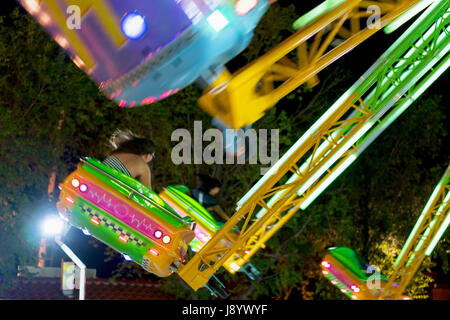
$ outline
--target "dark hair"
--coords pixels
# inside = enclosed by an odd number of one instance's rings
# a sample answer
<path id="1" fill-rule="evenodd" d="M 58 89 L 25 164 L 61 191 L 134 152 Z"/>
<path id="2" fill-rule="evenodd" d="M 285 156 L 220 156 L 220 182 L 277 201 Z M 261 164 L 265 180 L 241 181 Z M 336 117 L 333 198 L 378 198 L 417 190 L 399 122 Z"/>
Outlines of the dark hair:
<path id="1" fill-rule="evenodd" d="M 151 154 L 155 153 L 156 149 L 154 144 L 152 140 L 145 138 L 138 137 L 134 137 L 129 140 L 124 141 L 112 152 L 113 154 L 118 153 L 129 153 L 139 155 Z"/>
<path id="2" fill-rule="evenodd" d="M 221 184 L 219 180 L 215 178 L 203 174 L 199 174 L 198 176 L 200 181 L 200 186 L 199 188 L 201 191 L 208 192 L 214 188 L 217 187 L 221 188 Z"/>

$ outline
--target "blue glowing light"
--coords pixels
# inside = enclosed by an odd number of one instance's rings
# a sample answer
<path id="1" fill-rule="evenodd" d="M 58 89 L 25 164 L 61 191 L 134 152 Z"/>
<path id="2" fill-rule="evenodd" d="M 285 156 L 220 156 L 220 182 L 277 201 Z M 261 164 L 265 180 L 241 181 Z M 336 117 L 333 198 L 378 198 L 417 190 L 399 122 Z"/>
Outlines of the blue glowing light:
<path id="1" fill-rule="evenodd" d="M 130 12 L 125 15 L 121 22 L 121 29 L 124 35 L 128 38 L 132 40 L 140 40 L 147 31 L 147 23 L 144 16 L 136 12 Z"/>
<path id="2" fill-rule="evenodd" d="M 132 261 L 132 258 L 129 256 L 125 254 L 123 254 L 124 259 L 127 261 Z"/>

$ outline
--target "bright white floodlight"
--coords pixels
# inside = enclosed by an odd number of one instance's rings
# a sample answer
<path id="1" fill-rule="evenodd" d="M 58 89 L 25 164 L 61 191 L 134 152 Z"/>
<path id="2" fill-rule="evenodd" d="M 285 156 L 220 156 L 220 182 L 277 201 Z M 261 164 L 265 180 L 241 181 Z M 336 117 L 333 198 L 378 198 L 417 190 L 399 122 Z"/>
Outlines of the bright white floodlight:
<path id="1" fill-rule="evenodd" d="M 59 217 L 55 215 L 51 215 L 46 217 L 42 224 L 42 231 L 44 235 L 49 236 L 54 236 L 62 233 L 64 228 L 64 221 Z"/>

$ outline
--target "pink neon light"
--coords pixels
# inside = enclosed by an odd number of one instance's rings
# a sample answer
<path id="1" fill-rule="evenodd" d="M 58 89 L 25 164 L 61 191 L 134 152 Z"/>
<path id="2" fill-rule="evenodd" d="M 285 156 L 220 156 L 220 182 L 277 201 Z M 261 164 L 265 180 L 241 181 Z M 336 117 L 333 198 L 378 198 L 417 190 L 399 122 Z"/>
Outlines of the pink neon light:
<path id="1" fill-rule="evenodd" d="M 165 98 L 171 94 L 172 90 L 172 89 L 165 91 L 160 97 L 160 99 Z"/>
<path id="2" fill-rule="evenodd" d="M 150 96 L 142 100 L 142 104 L 148 104 L 146 105 L 153 103 L 158 100 L 158 99 L 152 96 Z"/>
<path id="3" fill-rule="evenodd" d="M 129 226 L 134 229 L 140 232 L 150 239 L 154 239 L 154 232 L 157 230 L 166 230 L 164 228 L 146 215 L 137 210 L 133 207 L 115 197 L 94 184 L 91 183 L 88 192 L 82 193 L 81 196 Z"/>
<path id="4" fill-rule="evenodd" d="M 326 261 L 323 261 L 322 264 L 325 262 L 330 266 L 326 269 L 332 274 L 346 286 L 350 288 L 352 286 L 351 285 L 355 284 L 355 279 L 350 278 L 346 275 L 338 268 L 337 268 Z"/>
<path id="5" fill-rule="evenodd" d="M 162 232 L 159 230 L 155 231 L 154 234 L 155 238 L 160 239 L 162 235 Z"/>

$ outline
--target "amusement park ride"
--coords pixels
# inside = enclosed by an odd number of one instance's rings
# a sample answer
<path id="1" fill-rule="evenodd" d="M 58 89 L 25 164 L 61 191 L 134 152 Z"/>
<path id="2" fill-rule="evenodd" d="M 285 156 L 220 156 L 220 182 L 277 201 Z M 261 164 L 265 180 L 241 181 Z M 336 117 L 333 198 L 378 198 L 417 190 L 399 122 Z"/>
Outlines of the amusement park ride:
<path id="1" fill-rule="evenodd" d="M 127 176 L 91 158 L 83 158 L 76 169 L 60 186 L 59 212 L 70 223 L 97 238 L 154 274 L 164 277 L 176 272 L 194 291 L 206 286 L 214 295 L 226 296 L 223 286 L 214 274 L 222 265 L 229 273 L 244 272 L 253 279 L 259 275 L 249 260 L 297 211 L 304 210 L 397 118 L 449 67 L 450 0 L 386 0 L 372 1 L 350 0 L 327 0 L 294 22 L 295 33 L 267 53 L 233 74 L 223 66 L 248 46 L 255 28 L 272 1 L 264 0 L 194 0 L 129 1 L 109 0 L 19 0 L 23 6 L 69 54 L 74 62 L 90 76 L 104 93 L 121 107 L 147 105 L 164 98 L 195 82 L 204 88 L 199 106 L 231 128 L 238 129 L 253 123 L 285 96 L 303 84 L 313 87 L 318 83 L 318 73 L 379 30 L 389 33 L 422 12 L 410 26 L 380 58 L 307 130 L 279 160 L 238 202 L 234 215 L 224 224 L 216 221 L 201 205 L 187 195 L 188 189 L 182 185 L 168 186 L 159 195 Z M 380 275 L 381 290 L 368 290 L 366 286 L 369 276 L 361 259 L 349 248 L 330 248 L 322 263 L 323 274 L 352 299 L 403 299 L 402 295 L 424 258 L 431 253 L 450 222 L 449 199 L 450 172 L 448 168 L 424 209 L 396 262 L 390 279 Z M 189 260 L 186 254 L 189 249 L 196 253 Z"/>

